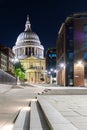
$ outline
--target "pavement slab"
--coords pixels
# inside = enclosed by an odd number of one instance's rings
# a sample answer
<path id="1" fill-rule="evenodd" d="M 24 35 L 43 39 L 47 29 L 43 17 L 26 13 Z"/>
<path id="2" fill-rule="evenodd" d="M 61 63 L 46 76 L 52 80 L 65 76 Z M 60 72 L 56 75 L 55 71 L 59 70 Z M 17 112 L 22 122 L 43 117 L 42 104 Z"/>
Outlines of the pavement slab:
<path id="1" fill-rule="evenodd" d="M 48 96 L 44 96 L 42 97 L 46 99 L 44 100 L 46 100 L 53 106 L 55 106 L 53 107 L 57 109 L 55 110 L 57 110 L 67 119 L 73 124 L 75 124 L 73 125 L 79 129 L 77 130 L 87 130 L 87 95 L 48 95 L 50 96 L 46 95 Z M 65 128 L 68 129 L 68 128 L 69 127 Z"/>

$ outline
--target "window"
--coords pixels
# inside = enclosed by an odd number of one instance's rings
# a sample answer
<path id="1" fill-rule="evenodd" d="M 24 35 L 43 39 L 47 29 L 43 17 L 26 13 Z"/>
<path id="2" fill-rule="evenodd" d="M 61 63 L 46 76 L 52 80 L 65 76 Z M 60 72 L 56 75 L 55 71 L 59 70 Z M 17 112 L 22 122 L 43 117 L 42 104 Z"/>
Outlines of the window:
<path id="1" fill-rule="evenodd" d="M 52 57 L 56 57 L 56 54 L 52 54 Z"/>
<path id="2" fill-rule="evenodd" d="M 84 53 L 84 59 L 87 60 L 87 53 Z"/>
<path id="3" fill-rule="evenodd" d="M 69 59 L 73 59 L 74 55 L 71 51 L 69 54 Z"/>
<path id="4" fill-rule="evenodd" d="M 50 59 L 52 56 L 52 58 L 56 58 L 56 54 L 49 54 Z"/>
<path id="5" fill-rule="evenodd" d="M 87 33 L 87 25 L 84 25 L 84 32 Z"/>
<path id="6" fill-rule="evenodd" d="M 73 27 L 71 26 L 69 26 L 69 30 L 73 29 Z"/>

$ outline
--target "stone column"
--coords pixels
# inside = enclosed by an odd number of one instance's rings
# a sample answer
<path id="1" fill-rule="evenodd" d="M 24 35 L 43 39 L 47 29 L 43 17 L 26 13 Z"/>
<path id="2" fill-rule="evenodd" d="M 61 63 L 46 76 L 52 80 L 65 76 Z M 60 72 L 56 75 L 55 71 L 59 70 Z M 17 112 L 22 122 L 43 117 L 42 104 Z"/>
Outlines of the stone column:
<path id="1" fill-rule="evenodd" d="M 34 57 L 35 55 L 35 46 L 34 48 Z"/>
<path id="2" fill-rule="evenodd" d="M 24 48 L 24 55 L 26 55 L 26 54 L 25 51 L 26 53 L 26 48 Z"/>
<path id="3" fill-rule="evenodd" d="M 17 56 L 19 56 L 19 49 L 17 49 Z"/>

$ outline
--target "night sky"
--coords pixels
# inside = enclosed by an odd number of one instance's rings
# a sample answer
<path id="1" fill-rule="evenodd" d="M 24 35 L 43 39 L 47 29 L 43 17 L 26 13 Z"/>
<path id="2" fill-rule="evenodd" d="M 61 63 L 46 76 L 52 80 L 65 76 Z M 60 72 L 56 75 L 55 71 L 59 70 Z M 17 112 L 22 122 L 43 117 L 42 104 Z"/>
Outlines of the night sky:
<path id="1" fill-rule="evenodd" d="M 43 46 L 45 47 L 45 51 L 50 47 L 55 47 L 56 45 L 56 41 L 59 29 L 62 23 L 66 18 L 68 16 L 74 13 L 79 12 L 87 12 L 87 0 L 48 0 L 9 0 L 0 0 L 0 44 L 6 45 L 7 46 L 11 48 L 15 45 L 16 40 L 19 34 L 24 31 L 25 27 L 26 18 L 27 14 L 29 14 L 31 25 L 31 27 L 32 31 L 37 33 Z"/>

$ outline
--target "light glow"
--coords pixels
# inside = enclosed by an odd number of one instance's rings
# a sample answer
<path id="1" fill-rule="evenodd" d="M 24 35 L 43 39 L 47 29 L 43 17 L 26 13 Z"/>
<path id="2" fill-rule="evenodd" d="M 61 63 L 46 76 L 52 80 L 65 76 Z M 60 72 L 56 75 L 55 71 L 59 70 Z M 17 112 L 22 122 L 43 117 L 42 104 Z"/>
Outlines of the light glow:
<path id="1" fill-rule="evenodd" d="M 37 101 L 37 99 L 33 99 L 30 101 L 35 101 L 33 102 Z"/>
<path id="2" fill-rule="evenodd" d="M 19 59 L 15 57 L 14 62 L 19 62 Z"/>
<path id="3" fill-rule="evenodd" d="M 58 71 L 54 70 L 55 73 Z"/>
<path id="4" fill-rule="evenodd" d="M 82 61 L 78 61 L 78 63 L 76 64 L 81 65 L 82 63 Z"/>
<path id="5" fill-rule="evenodd" d="M 24 110 L 27 111 L 25 110 L 30 111 L 30 107 L 24 107 L 23 110 Z"/>
<path id="6" fill-rule="evenodd" d="M 48 74 L 51 74 L 51 72 L 48 72 Z"/>
<path id="7" fill-rule="evenodd" d="M 12 130 L 14 125 L 12 124 L 8 124 L 10 125 L 7 125 L 0 129 L 3 130 Z"/>
<path id="8" fill-rule="evenodd" d="M 65 68 L 65 64 L 63 63 L 61 63 L 60 66 L 61 68 Z"/>
<path id="9" fill-rule="evenodd" d="M 19 62 L 19 59 L 16 57 L 15 56 L 12 60 L 13 63 L 15 63 Z"/>
<path id="10" fill-rule="evenodd" d="M 53 68 L 49 69 L 52 71 L 53 71 Z"/>

